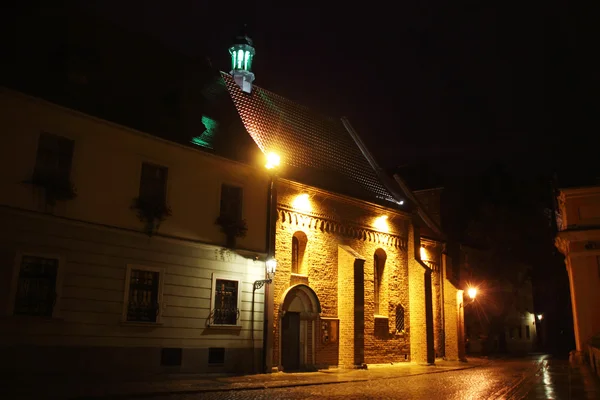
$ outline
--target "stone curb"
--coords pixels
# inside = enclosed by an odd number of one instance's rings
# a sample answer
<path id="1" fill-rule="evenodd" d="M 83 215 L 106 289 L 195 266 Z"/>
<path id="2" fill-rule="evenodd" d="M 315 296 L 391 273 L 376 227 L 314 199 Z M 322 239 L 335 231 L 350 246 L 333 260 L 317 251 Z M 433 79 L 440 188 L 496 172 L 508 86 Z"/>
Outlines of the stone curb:
<path id="1" fill-rule="evenodd" d="M 493 361 L 489 360 L 485 362 L 462 367 L 449 367 L 443 370 L 424 372 L 411 373 L 395 376 L 364 378 L 355 378 L 332 380 L 316 382 L 307 382 L 281 383 L 273 382 L 269 384 L 262 383 L 258 384 L 249 384 L 236 387 L 229 385 L 224 385 L 228 387 L 216 388 L 205 387 L 192 389 L 172 390 L 145 392 L 134 392 L 126 394 L 114 394 L 90 396 L 90 395 L 70 397 L 71 400 L 95 399 L 113 399 L 142 398 L 182 394 L 209 393 L 214 393 L 236 391 L 246 391 L 297 387 L 312 386 L 318 386 L 338 384 L 354 382 L 362 382 L 376 380 L 380 380 L 395 379 L 404 377 L 445 373 L 453 371 L 464 370 L 476 368 L 490 364 Z"/>

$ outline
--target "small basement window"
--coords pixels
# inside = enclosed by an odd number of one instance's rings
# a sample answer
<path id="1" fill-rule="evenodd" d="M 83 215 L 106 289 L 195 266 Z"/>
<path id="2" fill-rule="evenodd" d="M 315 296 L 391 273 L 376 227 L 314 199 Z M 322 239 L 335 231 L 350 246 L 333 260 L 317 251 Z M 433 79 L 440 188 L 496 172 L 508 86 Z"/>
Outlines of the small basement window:
<path id="1" fill-rule="evenodd" d="M 225 348 L 209 348 L 208 363 L 210 365 L 219 365 L 224 364 L 225 358 Z"/>

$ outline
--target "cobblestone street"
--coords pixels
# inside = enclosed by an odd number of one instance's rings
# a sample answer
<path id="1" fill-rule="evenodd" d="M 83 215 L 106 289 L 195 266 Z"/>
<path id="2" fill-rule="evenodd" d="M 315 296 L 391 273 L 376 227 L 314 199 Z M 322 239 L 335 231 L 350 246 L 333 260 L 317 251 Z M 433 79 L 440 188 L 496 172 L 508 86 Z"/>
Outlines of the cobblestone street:
<path id="1" fill-rule="evenodd" d="M 391 369 L 389 376 L 379 375 L 377 379 L 364 381 L 307 386 L 224 392 L 208 392 L 197 394 L 186 394 L 151 397 L 156 400 L 235 399 L 309 399 L 313 398 L 376 399 L 512 399 L 575 399 L 598 398 L 593 393 L 586 393 L 582 390 L 576 391 L 577 397 L 569 396 L 571 388 L 564 385 L 565 382 L 556 381 L 555 387 L 548 386 L 550 382 L 537 379 L 541 376 L 547 376 L 546 365 L 539 357 L 515 360 L 496 360 L 488 364 L 471 369 L 446 371 L 439 373 L 394 377 Z"/>
<path id="2" fill-rule="evenodd" d="M 141 379 L 116 381 L 98 376 L 14 376 L 0 383 L 0 391 L 7 400 L 18 399 L 133 399 L 141 397 L 154 400 L 239 399 L 308 399 L 312 398 L 377 399 L 421 399 L 432 400 L 455 399 L 525 399 L 529 400 L 546 399 L 600 399 L 600 387 L 598 378 L 593 376 L 589 370 L 570 366 L 567 360 L 557 360 L 545 355 L 538 355 L 516 359 L 498 359 L 472 358 L 466 363 L 438 360 L 434 366 L 406 363 L 394 365 L 370 365 L 367 370 L 336 369 L 305 373 L 283 373 L 247 375 L 241 376 L 176 374 L 151 376 Z"/>

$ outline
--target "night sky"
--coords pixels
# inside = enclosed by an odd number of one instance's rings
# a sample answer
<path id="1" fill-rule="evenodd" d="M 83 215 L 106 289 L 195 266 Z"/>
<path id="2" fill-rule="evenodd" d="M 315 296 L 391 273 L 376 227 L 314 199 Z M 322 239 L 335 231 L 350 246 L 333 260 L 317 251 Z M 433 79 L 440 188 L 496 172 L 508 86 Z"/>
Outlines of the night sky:
<path id="1" fill-rule="evenodd" d="M 458 176 L 479 173 L 498 160 L 520 173 L 548 173 L 554 170 L 598 172 L 597 149 L 598 124 L 589 116 L 596 114 L 600 69 L 590 48 L 596 48 L 591 20 L 577 19 L 565 4 L 546 2 L 543 8 L 527 2 L 424 1 L 380 2 L 297 2 L 292 4 L 265 2 L 179 0 L 174 2 L 154 0 L 62 0 L 116 23 L 132 31 L 145 34 L 194 58 L 209 58 L 214 67 L 228 71 L 230 63 L 227 48 L 245 23 L 256 47 L 254 70 L 257 84 L 325 114 L 348 117 L 384 168 L 426 162 L 437 171 Z M 567 156 L 568 150 L 576 150 L 578 157 Z"/>
<path id="2" fill-rule="evenodd" d="M 569 21 L 568 11 L 547 5 L 544 10 L 519 2 L 437 2 L 409 1 L 386 5 L 381 2 L 361 2 L 355 7 L 348 2 L 296 3 L 290 5 L 231 1 L 219 2 L 180 0 L 166 5 L 164 1 L 102 1 L 85 1 L 87 8 L 133 30 L 144 32 L 191 56 L 210 58 L 214 66 L 226 71 L 229 66 L 228 45 L 243 24 L 247 23 L 257 51 L 254 68 L 257 84 L 327 114 L 348 117 L 380 161 L 386 167 L 429 160 L 436 168 L 474 170 L 497 158 L 536 171 L 550 168 L 560 149 L 559 133 L 582 136 L 572 120 L 572 113 L 582 109 L 573 103 L 584 103 L 578 84 L 583 70 L 563 57 L 577 52 L 576 24 Z M 579 77 L 568 78 L 577 69 Z M 592 82 L 586 78 L 585 86 L 589 89 Z"/>

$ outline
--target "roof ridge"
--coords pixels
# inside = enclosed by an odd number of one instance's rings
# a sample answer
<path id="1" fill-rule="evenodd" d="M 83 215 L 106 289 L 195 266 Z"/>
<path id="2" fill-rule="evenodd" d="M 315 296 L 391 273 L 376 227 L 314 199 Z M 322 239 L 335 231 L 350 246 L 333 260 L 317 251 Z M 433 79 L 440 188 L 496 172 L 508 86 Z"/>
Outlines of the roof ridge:
<path id="1" fill-rule="evenodd" d="M 338 117 L 325 114 L 318 111 L 308 106 L 303 104 L 284 96 L 258 85 L 255 85 L 253 82 L 252 86 L 259 89 L 264 92 L 268 93 L 268 94 L 278 98 L 288 103 L 290 103 L 297 107 L 301 107 L 309 112 L 320 116 L 333 121 L 343 118 L 344 117 Z M 233 80 L 233 78 L 228 72 L 220 71 L 222 75 L 227 77 Z"/>

